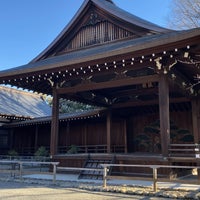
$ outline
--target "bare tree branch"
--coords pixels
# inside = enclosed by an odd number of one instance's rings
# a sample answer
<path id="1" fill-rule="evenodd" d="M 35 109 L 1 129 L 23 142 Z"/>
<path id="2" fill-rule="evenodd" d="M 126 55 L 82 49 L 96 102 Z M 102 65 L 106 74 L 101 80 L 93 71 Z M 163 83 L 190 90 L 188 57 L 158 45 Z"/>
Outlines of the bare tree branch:
<path id="1" fill-rule="evenodd" d="M 171 6 L 171 12 L 169 18 L 169 26 L 174 29 L 186 29 L 200 27 L 200 0 L 173 0 Z"/>

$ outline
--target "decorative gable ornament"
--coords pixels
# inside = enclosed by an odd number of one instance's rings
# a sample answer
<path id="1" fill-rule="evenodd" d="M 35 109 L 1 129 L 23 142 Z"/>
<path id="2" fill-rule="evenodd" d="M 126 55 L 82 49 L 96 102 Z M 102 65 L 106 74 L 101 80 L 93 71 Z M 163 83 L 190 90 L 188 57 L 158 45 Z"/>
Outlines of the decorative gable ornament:
<path id="1" fill-rule="evenodd" d="M 102 44 L 106 42 L 111 42 L 117 40 L 126 38 L 134 35 L 135 34 L 123 28 L 118 26 L 106 19 L 104 19 L 94 12 L 91 12 L 89 20 L 85 23 L 73 37 L 72 39 L 67 45 L 64 52 L 63 53 L 70 50 L 73 50 L 82 48 L 98 44 Z"/>
<path id="2" fill-rule="evenodd" d="M 30 62 L 36 62 L 40 60 L 44 60 L 48 58 L 65 54 L 69 52 L 87 48 L 107 43 L 114 43 L 118 41 L 138 38 L 146 36 L 167 32 L 170 30 L 165 29 L 141 19 L 123 10 L 118 7 L 110 0 L 85 0 L 80 8 L 70 22 L 50 45 L 34 59 Z"/>

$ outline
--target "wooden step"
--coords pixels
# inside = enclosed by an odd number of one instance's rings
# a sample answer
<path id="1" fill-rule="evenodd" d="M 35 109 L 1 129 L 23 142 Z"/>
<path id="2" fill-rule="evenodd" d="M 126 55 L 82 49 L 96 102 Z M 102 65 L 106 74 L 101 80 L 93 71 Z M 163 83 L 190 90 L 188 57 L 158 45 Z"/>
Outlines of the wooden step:
<path id="1" fill-rule="evenodd" d="M 82 170 L 79 175 L 79 179 L 93 179 L 102 180 L 103 178 L 103 170 L 101 171 L 89 170 L 91 171 L 86 170 Z M 115 159 L 111 160 L 99 160 L 91 159 L 87 159 L 84 165 L 84 168 L 99 169 L 103 169 L 101 165 L 102 164 L 112 164 L 114 160 Z"/>

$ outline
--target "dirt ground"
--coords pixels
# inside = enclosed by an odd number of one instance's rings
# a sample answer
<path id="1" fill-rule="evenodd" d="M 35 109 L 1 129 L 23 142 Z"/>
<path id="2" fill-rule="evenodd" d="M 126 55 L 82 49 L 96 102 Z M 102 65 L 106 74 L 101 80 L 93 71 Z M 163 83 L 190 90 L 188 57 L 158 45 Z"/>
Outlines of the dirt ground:
<path id="1" fill-rule="evenodd" d="M 166 200 L 166 198 L 163 198 L 149 197 L 130 195 L 114 193 L 106 192 L 94 192 L 72 188 L 65 188 L 61 187 L 40 185 L 35 184 L 19 183 L 21 182 L 0 181 L 0 200 L 56 200 L 67 200 L 65 199 L 72 200 L 105 200 L 114 200 L 120 199 L 133 200 Z"/>

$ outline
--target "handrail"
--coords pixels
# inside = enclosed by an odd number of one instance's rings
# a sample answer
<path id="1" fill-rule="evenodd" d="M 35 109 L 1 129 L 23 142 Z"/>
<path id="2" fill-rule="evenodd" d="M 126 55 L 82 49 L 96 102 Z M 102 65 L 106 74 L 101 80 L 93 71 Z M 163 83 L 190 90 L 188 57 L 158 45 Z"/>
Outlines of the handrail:
<path id="1" fill-rule="evenodd" d="M 180 180 L 172 180 L 168 178 L 158 178 L 157 170 L 160 168 L 173 168 L 178 169 L 176 168 L 187 169 L 191 169 L 195 168 L 200 169 L 200 166 L 188 166 L 160 165 L 140 165 L 120 164 L 101 164 L 102 168 L 103 169 L 90 168 L 70 167 L 58 167 L 59 163 L 60 162 L 41 162 L 33 161 L 35 162 L 25 161 L 14 161 L 6 160 L 8 161 L 3 160 L 5 161 L 0 161 L 0 165 L 3 164 L 19 165 L 19 169 L 17 171 L 15 168 L 10 170 L 4 170 L 0 169 L 0 172 L 18 172 L 20 177 L 21 181 L 24 173 L 25 173 L 23 167 L 23 166 L 31 164 L 36 165 L 40 165 L 44 164 L 49 165 L 53 165 L 53 172 L 49 172 L 47 173 L 53 175 L 53 183 L 57 182 L 56 181 L 56 175 L 59 170 L 68 171 L 79 171 L 83 170 L 90 171 L 102 171 L 103 173 L 103 187 L 107 187 L 107 182 L 108 178 L 111 179 L 118 178 L 122 179 L 123 178 L 128 180 L 129 179 L 130 181 L 130 177 L 115 176 L 109 175 L 108 174 L 109 168 L 112 167 L 132 167 L 147 168 L 151 168 L 152 170 L 152 176 L 151 178 L 139 177 L 131 177 L 132 180 L 149 180 L 153 182 L 153 191 L 156 192 L 157 190 L 157 181 L 164 182 L 187 183 L 188 185 L 189 183 L 194 184 L 200 184 L 200 180 L 199 180 L 195 182 Z M 44 172 L 43 172 L 39 173 L 41 174 L 48 174 Z M 31 171 L 31 173 L 38 173 L 38 172 Z"/>
<path id="2" fill-rule="evenodd" d="M 22 168 L 26 165 L 53 165 L 53 172 L 38 172 L 38 171 L 35 173 L 46 174 L 52 174 L 53 176 L 53 181 L 55 184 L 56 178 L 56 166 L 60 163 L 58 162 L 51 162 L 35 161 L 22 161 L 6 160 L 0 160 L 0 165 L 3 164 L 11 164 L 11 169 L 0 169 L 0 172 L 8 173 L 12 172 L 10 173 L 18 173 L 21 181 L 24 173 L 25 174 L 24 168 Z M 16 171 L 16 166 L 19 166 L 17 170 Z M 34 173 L 34 171 L 31 171 L 31 173 Z M 28 173 L 27 170 L 26 173 Z"/>
<path id="3" fill-rule="evenodd" d="M 187 169 L 191 169 L 195 168 L 200 169 L 200 167 L 198 166 L 181 166 L 163 165 L 138 165 L 120 164 L 101 164 L 104 170 L 103 171 L 103 187 L 106 187 L 107 185 L 107 179 L 118 178 L 116 177 L 121 178 L 121 176 L 117 176 L 107 175 L 107 173 L 109 169 L 109 167 L 138 167 L 143 168 L 141 167 L 150 168 L 154 171 L 152 171 L 152 175 L 153 175 L 151 179 L 147 178 L 137 178 L 140 180 L 152 180 L 153 182 L 153 191 L 156 192 L 157 190 L 157 183 L 160 179 L 161 182 L 172 182 L 185 183 L 185 181 L 183 180 L 175 180 L 159 178 L 158 180 L 157 171 L 160 168 L 176 168 Z M 200 181 L 198 181 L 194 183 L 196 184 L 200 184 Z M 132 179 L 138 179 L 133 177 Z M 188 184 L 188 181 L 187 182 Z"/>
<path id="4" fill-rule="evenodd" d="M 168 149 L 169 153 L 169 157 L 191 157 L 200 158 L 200 144 L 170 144 Z"/>
<path id="5" fill-rule="evenodd" d="M 143 167 L 152 169 L 152 178 L 148 178 L 142 177 L 136 178 L 132 177 L 131 179 L 136 180 L 146 180 L 151 181 L 152 179 L 153 185 L 153 191 L 156 192 L 157 190 L 157 183 L 160 179 L 161 182 L 172 182 L 183 183 L 187 183 L 188 185 L 188 181 L 186 182 L 183 180 L 173 180 L 165 178 L 158 179 L 158 177 L 157 170 L 160 168 L 175 168 L 190 169 L 194 168 L 194 166 L 180 166 L 162 165 L 138 165 L 120 164 L 101 164 L 102 168 L 103 169 L 85 168 L 67 167 L 57 167 L 57 170 L 62 170 L 71 171 L 69 170 L 76 171 L 84 170 L 93 171 L 102 171 L 103 173 L 103 187 L 107 187 L 107 182 L 108 178 L 111 179 L 122 178 L 122 176 L 116 176 L 108 175 L 109 168 L 112 167 L 138 167 L 142 168 Z M 200 169 L 200 167 L 196 166 L 195 165 L 195 168 Z M 123 177 L 126 179 L 130 179 L 130 177 Z M 200 182 L 198 181 L 194 183 L 197 184 L 199 184 Z"/>
<path id="6" fill-rule="evenodd" d="M 83 170 L 88 171 L 103 171 L 103 167 L 102 169 L 92 168 L 87 168 L 73 167 L 57 167 L 57 170 L 70 171 L 79 171 Z"/>
<path id="7" fill-rule="evenodd" d="M 174 146 L 187 147 L 193 147 L 200 146 L 200 144 L 171 144 L 168 146 Z"/>
<path id="8" fill-rule="evenodd" d="M 0 155 L 0 160 L 8 160 L 12 161 L 10 160 L 25 161 L 44 161 L 48 162 L 46 161 L 50 160 L 50 157 L 44 156 L 22 156 L 20 155 L 16 156 L 4 155 Z"/>

